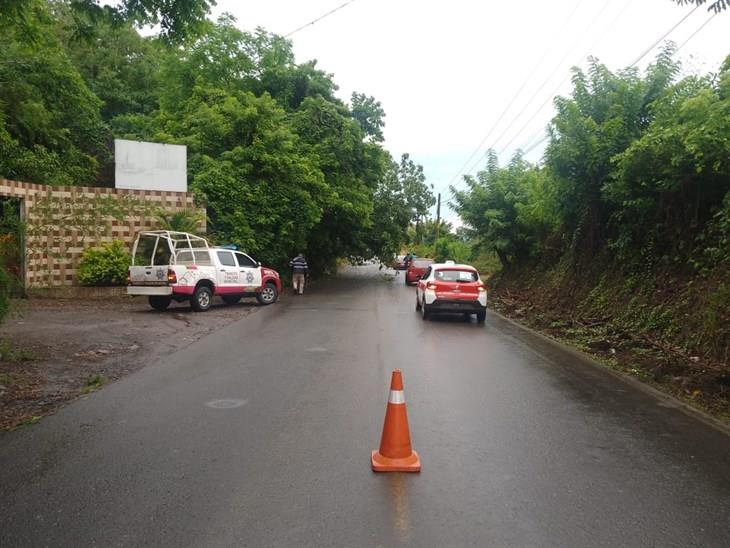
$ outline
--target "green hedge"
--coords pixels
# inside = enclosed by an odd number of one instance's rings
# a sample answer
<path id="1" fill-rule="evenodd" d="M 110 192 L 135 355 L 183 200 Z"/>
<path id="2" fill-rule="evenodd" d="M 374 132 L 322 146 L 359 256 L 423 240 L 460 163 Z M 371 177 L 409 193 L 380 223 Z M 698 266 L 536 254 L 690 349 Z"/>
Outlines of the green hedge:
<path id="1" fill-rule="evenodd" d="M 131 262 L 131 257 L 121 241 L 115 241 L 104 245 L 100 248 L 90 248 L 85 250 L 79 265 L 77 276 L 78 280 L 82 285 L 95 286 L 113 286 L 126 284 L 128 269 Z"/>

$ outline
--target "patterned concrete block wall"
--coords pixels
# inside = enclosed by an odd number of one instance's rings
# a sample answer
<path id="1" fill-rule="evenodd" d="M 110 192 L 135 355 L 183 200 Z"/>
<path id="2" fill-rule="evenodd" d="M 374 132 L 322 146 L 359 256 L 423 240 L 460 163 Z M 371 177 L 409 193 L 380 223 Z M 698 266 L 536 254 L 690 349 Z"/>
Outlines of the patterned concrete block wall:
<path id="1" fill-rule="evenodd" d="M 133 190 L 87 187 L 55 187 L 0 179 L 0 196 L 22 199 L 22 213 L 25 224 L 25 244 L 26 260 L 24 281 L 26 288 L 56 287 L 77 285 L 76 269 L 84 249 L 120 239 L 130 251 L 137 231 L 159 229 L 158 213 L 162 210 L 168 213 L 184 210 L 196 211 L 205 214 L 204 209 L 196 207 L 190 193 Z"/>

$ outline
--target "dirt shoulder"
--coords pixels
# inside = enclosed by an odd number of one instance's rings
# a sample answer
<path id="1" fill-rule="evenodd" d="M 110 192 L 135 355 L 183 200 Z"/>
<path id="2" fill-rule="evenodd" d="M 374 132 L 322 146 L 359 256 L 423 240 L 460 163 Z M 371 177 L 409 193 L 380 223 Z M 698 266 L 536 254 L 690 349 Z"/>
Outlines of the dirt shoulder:
<path id="1" fill-rule="evenodd" d="M 711 360 L 704 356 L 688 354 L 678 346 L 669 344 L 650 335 L 625 328 L 608 317 L 583 317 L 570 310 L 545 305 L 538 294 L 528 289 L 503 287 L 492 293 L 490 306 L 502 314 L 522 324 L 591 355 L 606 366 L 635 378 L 661 391 L 671 395 L 711 415 L 724 424 L 730 425 L 730 371 L 728 364 Z"/>
<path id="2" fill-rule="evenodd" d="M 153 311 L 142 299 L 118 298 L 104 301 L 42 300 L 18 301 L 15 311 L 0 328 L 0 431 L 7 431 L 36 422 L 69 401 L 139 369 L 237 320 L 261 309 L 255 300 L 246 299 L 237 305 L 227 306 L 217 302 L 207 313 L 193 313 L 187 304 L 173 304 L 166 312 Z"/>

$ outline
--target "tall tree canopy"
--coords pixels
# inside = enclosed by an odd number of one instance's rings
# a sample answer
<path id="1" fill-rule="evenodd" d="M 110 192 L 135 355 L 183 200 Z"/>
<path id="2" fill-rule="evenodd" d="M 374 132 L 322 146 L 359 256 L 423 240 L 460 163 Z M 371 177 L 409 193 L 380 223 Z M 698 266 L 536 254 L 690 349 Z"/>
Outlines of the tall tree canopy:
<path id="1" fill-rule="evenodd" d="M 177 43 L 200 33 L 212 6 L 216 5 L 215 0 L 120 0 L 116 2 L 103 2 L 99 0 L 71 0 L 65 3 L 73 12 L 79 25 L 78 31 L 87 33 L 93 30 L 93 25 L 101 21 L 117 25 L 130 22 L 138 26 L 159 25 L 161 38 L 171 43 Z M 15 27 L 28 37 L 38 38 L 39 30 L 35 24 L 35 19 L 39 11 L 43 10 L 45 2 L 41 0 L 0 0 L 0 28 Z"/>
<path id="2" fill-rule="evenodd" d="M 480 242 L 497 253 L 506 267 L 534 260 L 548 263 L 565 256 L 576 262 L 593 260 L 597 254 L 611 253 L 626 266 L 663 264 L 696 267 L 698 249 L 707 249 L 716 256 L 730 256 L 729 239 L 716 227 L 724 222 L 730 194 L 730 64 L 729 57 L 718 74 L 675 81 L 680 67 L 672 60 L 673 48 L 669 47 L 659 54 L 642 77 L 636 68 L 613 73 L 595 59 L 590 60 L 588 71 L 574 70 L 572 95 L 555 99 L 557 113 L 549 127 L 550 140 L 541 166 L 528 165 L 518 153 L 506 168 L 498 167 L 495 154 L 489 154 L 486 168 L 473 177 L 466 177 L 466 190 L 454 191 L 456 210 Z"/>
<path id="3" fill-rule="evenodd" d="M 382 146 L 383 110 L 377 99 L 355 92 L 349 105 L 337 98 L 333 77 L 318 68 L 315 60 L 297 64 L 290 41 L 259 28 L 250 33 L 237 28 L 235 19 L 226 14 L 215 22 L 203 18 L 212 2 L 125 1 L 110 6 L 91 0 L 45 2 L 33 0 L 23 10 L 11 0 L 1 0 L 17 10 L 0 21 L 8 29 L 0 56 L 0 176 L 51 184 L 112 185 L 111 143 L 113 137 L 187 145 L 189 187 L 208 208 L 209 229 L 218 241 L 237 244 L 272 265 L 285 265 L 298 250 L 308 253 L 310 265 L 319 270 L 331 269 L 340 257 L 387 256 L 399 250 L 411 220 L 423 217 L 434 200 L 421 169 L 406 156 L 397 165 Z M 163 22 L 164 37 L 142 37 L 135 27 L 141 23 Z M 185 34 L 184 39 L 172 47 L 170 37 Z M 195 33 L 189 35 L 187 22 L 196 22 Z"/>

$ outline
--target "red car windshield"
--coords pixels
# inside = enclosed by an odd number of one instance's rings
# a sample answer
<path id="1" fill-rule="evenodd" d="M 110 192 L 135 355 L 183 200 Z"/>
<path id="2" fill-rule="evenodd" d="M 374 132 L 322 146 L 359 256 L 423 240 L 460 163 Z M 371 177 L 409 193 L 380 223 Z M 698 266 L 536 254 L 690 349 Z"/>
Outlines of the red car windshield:
<path id="1" fill-rule="evenodd" d="M 432 260 L 421 260 L 415 259 L 411 264 L 410 268 L 424 269 L 428 268 L 433 262 Z"/>
<path id="2" fill-rule="evenodd" d="M 445 270 L 437 270 L 434 275 L 435 280 L 439 281 L 450 282 L 472 283 L 478 281 L 478 276 L 476 272 L 472 270 L 451 269 Z"/>

